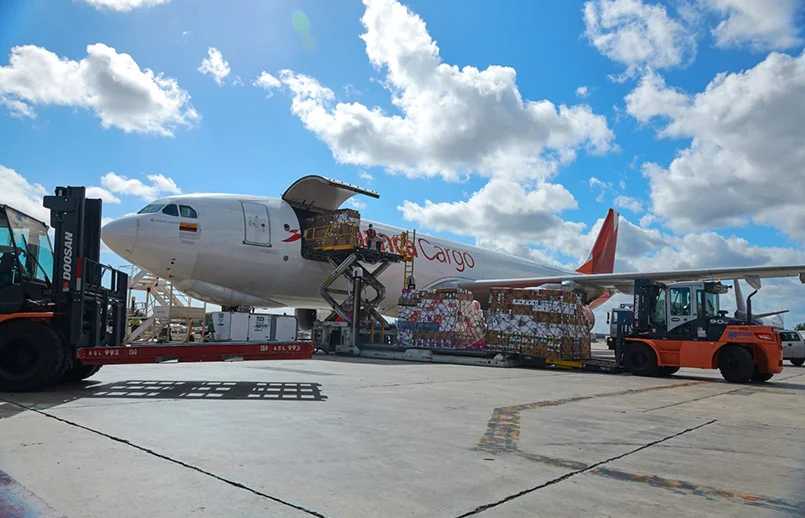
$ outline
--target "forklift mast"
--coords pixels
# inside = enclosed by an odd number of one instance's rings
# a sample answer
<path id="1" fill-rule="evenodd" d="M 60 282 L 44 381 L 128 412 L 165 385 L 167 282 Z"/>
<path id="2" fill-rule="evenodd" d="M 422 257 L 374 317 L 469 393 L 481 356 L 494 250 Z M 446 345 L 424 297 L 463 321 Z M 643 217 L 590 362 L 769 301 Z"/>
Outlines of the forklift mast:
<path id="1" fill-rule="evenodd" d="M 633 307 L 634 321 L 634 332 L 639 333 L 645 333 L 650 331 L 653 323 L 652 319 L 659 294 L 666 287 L 662 284 L 648 279 L 636 279 L 634 286 L 634 303 Z"/>
<path id="2" fill-rule="evenodd" d="M 85 187 L 56 187 L 56 195 L 44 196 L 43 205 L 51 211 L 50 225 L 55 230 L 52 291 L 51 296 L 63 318 L 60 326 L 68 344 L 78 347 L 121 345 L 125 332 L 128 276 L 119 270 L 100 264 L 102 199 L 87 199 Z"/>

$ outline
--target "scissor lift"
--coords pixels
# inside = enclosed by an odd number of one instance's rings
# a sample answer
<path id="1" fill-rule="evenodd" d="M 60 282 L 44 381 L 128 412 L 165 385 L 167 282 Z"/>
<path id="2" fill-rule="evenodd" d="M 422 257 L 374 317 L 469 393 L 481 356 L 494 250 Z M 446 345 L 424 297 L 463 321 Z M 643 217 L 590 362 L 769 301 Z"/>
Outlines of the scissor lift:
<path id="1" fill-rule="evenodd" d="M 306 229 L 304 236 L 306 243 L 303 254 L 306 259 L 327 262 L 333 267 L 333 272 L 321 283 L 320 294 L 332 309 L 332 313 L 325 319 L 324 323 L 333 323 L 340 318 L 343 322 L 338 324 L 337 343 L 333 344 L 333 352 L 359 354 L 361 324 L 365 319 L 374 331 L 374 321 L 381 323 L 381 337 L 385 330 L 386 322 L 376 308 L 385 299 L 386 288 L 379 279 L 380 275 L 393 264 L 405 260 L 405 256 L 371 248 L 363 245 L 360 238 L 358 225 L 334 225 Z M 376 292 L 374 298 L 362 300 L 361 296 L 368 285 Z M 334 287 L 342 280 L 346 281 L 347 289 Z"/>
<path id="2" fill-rule="evenodd" d="M 385 320 L 376 308 L 385 299 L 386 289 L 378 277 L 392 264 L 404 260 L 402 255 L 368 249 L 361 246 L 350 251 L 322 252 L 328 255 L 327 260 L 334 268 L 333 272 L 325 279 L 320 288 L 321 297 L 333 308 L 333 313 L 325 320 L 332 321 L 339 317 L 346 323 L 351 332 L 348 340 L 336 345 L 335 352 L 360 354 L 359 343 L 361 322 L 365 317 L 373 328 L 375 320 L 381 324 L 381 335 L 385 327 Z M 375 291 L 374 299 L 362 300 L 361 294 L 367 285 Z M 332 286 L 341 279 L 346 280 L 349 287 L 346 291 Z M 346 296 L 341 302 L 335 297 Z M 375 266 L 371 270 L 367 265 Z"/>

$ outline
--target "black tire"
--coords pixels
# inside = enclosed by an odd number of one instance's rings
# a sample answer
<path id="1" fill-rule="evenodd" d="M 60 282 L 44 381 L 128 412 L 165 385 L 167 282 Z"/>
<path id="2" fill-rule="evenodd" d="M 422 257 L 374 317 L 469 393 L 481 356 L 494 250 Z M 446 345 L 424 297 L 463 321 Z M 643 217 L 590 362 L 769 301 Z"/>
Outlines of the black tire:
<path id="1" fill-rule="evenodd" d="M 0 391 L 19 392 L 27 392 L 41 390 L 55 383 L 64 373 L 68 366 L 61 337 L 47 324 L 26 320 L 15 320 L 0 326 Z"/>
<path id="2" fill-rule="evenodd" d="M 625 345 L 623 355 L 623 363 L 624 367 L 629 373 L 639 376 L 656 376 L 658 368 L 656 355 L 651 347 L 643 343 L 630 342 Z"/>
<path id="3" fill-rule="evenodd" d="M 764 373 L 756 372 L 752 375 L 751 381 L 757 383 L 761 383 L 769 381 L 773 376 L 773 374 L 769 373 Z"/>
<path id="4" fill-rule="evenodd" d="M 805 365 L 805 358 L 801 358 L 797 359 L 792 359 L 788 360 L 795 366 L 801 367 L 804 363 Z"/>
<path id="5" fill-rule="evenodd" d="M 101 369 L 102 365 L 84 365 L 77 359 L 73 361 L 73 365 L 64 374 L 59 381 L 61 383 L 76 383 L 84 380 L 96 374 Z"/>
<path id="6" fill-rule="evenodd" d="M 721 352 L 719 356 L 719 368 L 725 380 L 732 383 L 745 383 L 751 380 L 755 372 L 755 365 L 752 354 L 748 349 L 738 346 L 727 346 Z"/>
<path id="7" fill-rule="evenodd" d="M 669 377 L 674 374 L 679 370 L 679 367 L 672 367 L 665 366 L 661 367 L 658 367 L 657 374 L 657 376 L 662 377 Z"/>

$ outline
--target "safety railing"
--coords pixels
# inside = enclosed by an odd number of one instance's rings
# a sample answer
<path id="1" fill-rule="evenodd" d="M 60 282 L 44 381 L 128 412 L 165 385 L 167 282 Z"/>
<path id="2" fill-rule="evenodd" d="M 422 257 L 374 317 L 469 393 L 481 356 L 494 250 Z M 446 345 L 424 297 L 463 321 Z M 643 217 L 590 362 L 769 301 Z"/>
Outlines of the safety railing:
<path id="1" fill-rule="evenodd" d="M 337 251 L 352 250 L 360 247 L 360 230 L 356 227 L 350 225 L 340 224 L 336 224 L 326 226 L 306 228 L 303 238 L 306 246 L 313 251 Z M 337 228 L 341 226 L 351 227 L 346 230 Z"/>

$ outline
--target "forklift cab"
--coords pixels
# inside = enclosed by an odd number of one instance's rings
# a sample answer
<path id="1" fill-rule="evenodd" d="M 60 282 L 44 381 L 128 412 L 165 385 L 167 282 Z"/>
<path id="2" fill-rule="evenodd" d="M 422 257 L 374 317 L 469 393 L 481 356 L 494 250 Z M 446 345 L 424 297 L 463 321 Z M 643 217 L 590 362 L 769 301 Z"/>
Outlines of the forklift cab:
<path id="1" fill-rule="evenodd" d="M 652 332 L 659 337 L 678 340 L 714 340 L 722 334 L 725 325 L 732 322 L 720 308 L 720 295 L 728 293 L 729 286 L 710 281 L 711 282 L 682 282 L 665 286 L 660 284 L 653 304 L 652 325 Z"/>
<path id="2" fill-rule="evenodd" d="M 40 300 L 51 283 L 48 272 L 53 272 L 53 253 L 46 224 L 8 206 L 0 205 L 0 314 L 14 313 L 20 310 L 26 299 Z"/>

